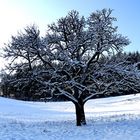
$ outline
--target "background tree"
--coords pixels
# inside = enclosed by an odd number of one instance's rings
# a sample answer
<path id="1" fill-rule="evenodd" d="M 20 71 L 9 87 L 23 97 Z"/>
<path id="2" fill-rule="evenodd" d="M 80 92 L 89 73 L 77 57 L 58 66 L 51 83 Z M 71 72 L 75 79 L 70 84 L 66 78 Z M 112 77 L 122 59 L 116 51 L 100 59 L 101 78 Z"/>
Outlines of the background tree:
<path id="1" fill-rule="evenodd" d="M 12 36 L 11 40 L 12 40 L 11 42 L 4 47 L 4 55 L 3 55 L 6 60 L 7 58 L 9 63 L 8 66 L 8 70 L 14 71 L 16 70 L 23 69 L 21 68 L 25 69 L 25 68 L 31 71 L 36 64 L 37 62 L 37 57 L 36 48 L 37 50 L 40 42 L 41 42 L 41 38 L 39 37 L 40 33 L 40 32 L 35 25 L 31 26 L 27 26 L 24 30 L 24 32 L 18 32 L 18 35 L 16 36 Z"/>
<path id="2" fill-rule="evenodd" d="M 125 62 L 117 63 L 117 59 L 110 59 L 124 49 L 122 48 L 130 43 L 128 39 L 117 33 L 117 27 L 113 26 L 113 22 L 117 19 L 111 16 L 112 10 L 108 9 L 102 9 L 104 10 L 93 12 L 87 20 L 76 11 L 69 12 L 67 16 L 61 18 L 55 23 L 48 25 L 48 32 L 44 38 L 39 38 L 39 32 L 33 27 L 27 29 L 25 34 L 17 37 L 18 39 L 14 45 L 15 39 L 16 38 L 12 38 L 12 42 L 10 43 L 5 50 L 6 55 L 5 56 L 9 58 L 14 57 L 13 61 L 17 60 L 19 61 L 18 57 L 22 55 L 28 63 L 28 67 L 32 74 L 33 79 L 38 82 L 42 86 L 38 86 L 38 90 L 39 92 L 47 94 L 47 96 L 63 96 L 68 100 L 73 102 L 75 106 L 76 112 L 76 121 L 77 126 L 84 125 L 86 124 L 84 109 L 84 105 L 88 100 L 101 95 L 106 95 L 111 94 L 114 92 L 118 92 L 122 89 L 135 89 L 136 93 L 139 86 L 139 82 L 140 78 L 139 73 L 135 66 L 131 65 L 127 66 Z M 32 31 L 33 29 L 32 37 L 28 36 L 28 31 Z M 37 67 L 40 63 L 41 68 L 33 69 L 33 65 Z M 26 63 L 22 61 L 22 66 L 26 65 Z M 24 51 L 22 53 L 21 51 L 23 47 Z M 23 43 L 19 44 L 21 40 Z"/>

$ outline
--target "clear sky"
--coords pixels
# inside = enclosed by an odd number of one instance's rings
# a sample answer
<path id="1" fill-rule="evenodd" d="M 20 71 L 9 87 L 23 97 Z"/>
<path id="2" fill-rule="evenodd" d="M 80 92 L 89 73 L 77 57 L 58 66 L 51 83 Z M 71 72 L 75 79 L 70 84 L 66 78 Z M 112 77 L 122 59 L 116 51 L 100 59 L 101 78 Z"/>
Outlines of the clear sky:
<path id="1" fill-rule="evenodd" d="M 105 8 L 109 8 L 114 9 L 114 12 L 111 14 L 116 17 L 118 21 L 114 24 L 119 27 L 119 33 L 123 34 L 124 36 L 128 36 L 128 37 L 132 43 L 124 50 L 129 51 L 140 51 L 140 0 L 0 0 L 0 47 L 10 39 L 11 35 L 16 35 L 17 31 L 21 30 L 28 25 L 30 25 L 34 23 L 38 25 L 40 29 L 42 34 L 44 34 L 46 29 L 47 29 L 47 24 L 54 22 L 59 18 L 66 15 L 69 11 L 74 9 L 80 12 L 80 14 L 85 16 L 85 17 L 89 16 L 90 13 L 96 10 L 99 10 Z"/>

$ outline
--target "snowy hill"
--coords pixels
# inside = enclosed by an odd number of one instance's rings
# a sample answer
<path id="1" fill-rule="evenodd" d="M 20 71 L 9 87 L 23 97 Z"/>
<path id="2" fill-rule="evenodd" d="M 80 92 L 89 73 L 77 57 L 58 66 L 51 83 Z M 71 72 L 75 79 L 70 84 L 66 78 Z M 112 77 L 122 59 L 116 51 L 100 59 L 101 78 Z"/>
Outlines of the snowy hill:
<path id="1" fill-rule="evenodd" d="M 126 140 L 139 140 L 140 138 L 140 94 L 132 95 L 102 99 L 91 100 L 87 102 L 85 106 L 85 110 L 87 122 L 87 126 L 79 127 L 75 126 L 75 110 L 74 105 L 70 102 L 50 102 L 46 103 L 42 102 L 27 102 L 4 98 L 0 97 L 0 140 L 117 140 L 121 139 Z"/>

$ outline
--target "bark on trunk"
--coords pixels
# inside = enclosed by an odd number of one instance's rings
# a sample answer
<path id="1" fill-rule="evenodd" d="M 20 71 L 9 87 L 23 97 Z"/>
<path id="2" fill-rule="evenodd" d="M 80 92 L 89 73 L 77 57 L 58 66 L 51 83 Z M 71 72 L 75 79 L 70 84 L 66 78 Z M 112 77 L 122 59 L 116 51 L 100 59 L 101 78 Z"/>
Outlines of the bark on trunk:
<path id="1" fill-rule="evenodd" d="M 79 102 L 80 103 L 76 103 L 75 105 L 76 113 L 76 124 L 77 126 L 86 125 L 86 122 L 84 108 L 84 104 L 83 104 Z"/>

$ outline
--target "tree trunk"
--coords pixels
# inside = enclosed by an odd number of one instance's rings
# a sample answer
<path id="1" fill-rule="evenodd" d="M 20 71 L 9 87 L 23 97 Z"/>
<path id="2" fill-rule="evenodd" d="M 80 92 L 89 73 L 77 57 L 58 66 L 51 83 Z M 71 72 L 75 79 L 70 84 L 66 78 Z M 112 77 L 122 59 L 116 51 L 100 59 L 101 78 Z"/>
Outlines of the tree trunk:
<path id="1" fill-rule="evenodd" d="M 86 125 L 86 122 L 84 108 L 84 104 L 83 104 L 79 102 L 80 103 L 76 103 L 75 105 L 76 113 L 76 124 L 77 126 Z"/>

